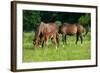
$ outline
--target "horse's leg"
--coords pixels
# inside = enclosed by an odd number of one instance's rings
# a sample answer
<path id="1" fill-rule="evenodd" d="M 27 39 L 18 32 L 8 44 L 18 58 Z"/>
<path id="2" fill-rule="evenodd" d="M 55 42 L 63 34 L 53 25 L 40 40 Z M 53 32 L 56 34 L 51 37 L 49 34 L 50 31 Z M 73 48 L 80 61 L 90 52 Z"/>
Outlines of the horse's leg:
<path id="1" fill-rule="evenodd" d="M 43 36 L 42 38 L 42 42 L 41 40 L 42 48 L 44 47 L 44 42 L 45 40 Z"/>
<path id="2" fill-rule="evenodd" d="M 46 40 L 47 43 L 47 47 L 49 44 L 49 36 L 47 36 L 47 42 Z"/>
<path id="3" fill-rule="evenodd" d="M 44 39 L 42 42 L 42 49 L 44 46 Z"/>
<path id="4" fill-rule="evenodd" d="M 53 35 L 52 40 L 51 38 L 52 42 L 53 43 L 56 45 L 56 50 L 57 48 L 57 39 L 56 35 Z"/>
<path id="5" fill-rule="evenodd" d="M 79 39 L 79 35 L 77 33 L 76 36 L 76 45 Z"/>
<path id="6" fill-rule="evenodd" d="M 64 45 L 64 34 L 62 34 L 62 41 Z"/>
<path id="7" fill-rule="evenodd" d="M 62 34 L 62 38 L 63 48 L 64 46 L 64 34 Z"/>
<path id="8" fill-rule="evenodd" d="M 59 34 L 56 34 L 56 40 L 58 47 L 59 45 Z"/>
<path id="9" fill-rule="evenodd" d="M 63 33 L 62 38 L 63 44 L 67 43 L 66 42 L 66 35 L 64 34 Z"/>
<path id="10" fill-rule="evenodd" d="M 66 34 L 64 37 L 65 45 L 66 43 Z"/>
<path id="11" fill-rule="evenodd" d="M 48 46 L 48 38 L 50 37 L 46 36 L 45 38 L 46 46 Z"/>
<path id="12" fill-rule="evenodd" d="M 66 40 L 66 35 L 64 33 L 62 39 L 63 43 L 63 47 L 64 47 Z"/>
<path id="13" fill-rule="evenodd" d="M 58 46 L 57 39 L 57 35 L 55 34 L 54 38 L 54 42 L 56 46 L 56 50 L 57 48 L 57 44 Z"/>
<path id="14" fill-rule="evenodd" d="M 65 35 L 65 40 L 66 44 L 68 44 L 67 39 L 67 35 Z"/>
<path id="15" fill-rule="evenodd" d="M 83 37 L 84 36 L 80 35 L 81 43 L 82 45 L 83 41 Z"/>
<path id="16" fill-rule="evenodd" d="M 59 34 L 57 32 L 56 37 L 56 48 L 59 47 Z"/>

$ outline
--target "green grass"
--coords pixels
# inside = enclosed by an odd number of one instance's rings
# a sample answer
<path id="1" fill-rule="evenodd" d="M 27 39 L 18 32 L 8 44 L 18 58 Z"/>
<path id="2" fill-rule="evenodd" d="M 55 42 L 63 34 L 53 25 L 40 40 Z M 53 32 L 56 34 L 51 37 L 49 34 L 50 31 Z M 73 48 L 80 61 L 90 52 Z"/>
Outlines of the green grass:
<path id="1" fill-rule="evenodd" d="M 60 47 L 59 45 L 58 49 L 56 49 L 54 44 L 51 43 L 51 41 L 49 41 L 49 45 L 44 47 L 45 48 L 35 48 L 34 50 L 34 47 L 32 43 L 32 40 L 34 36 L 32 35 L 35 35 L 31 32 L 24 32 L 23 37 L 24 38 L 23 41 L 23 62 L 33 62 L 48 61 L 57 61 L 72 60 L 83 60 L 90 59 L 91 57 L 90 52 L 91 54 L 90 49 L 91 51 L 90 46 L 91 42 L 90 35 L 87 35 L 84 39 L 83 43 L 82 45 L 79 41 L 77 45 L 75 43 L 75 38 L 76 40 L 75 36 L 68 36 L 68 43 L 62 47 L 62 42 L 60 39 Z M 61 37 L 60 38 L 61 40 Z"/>

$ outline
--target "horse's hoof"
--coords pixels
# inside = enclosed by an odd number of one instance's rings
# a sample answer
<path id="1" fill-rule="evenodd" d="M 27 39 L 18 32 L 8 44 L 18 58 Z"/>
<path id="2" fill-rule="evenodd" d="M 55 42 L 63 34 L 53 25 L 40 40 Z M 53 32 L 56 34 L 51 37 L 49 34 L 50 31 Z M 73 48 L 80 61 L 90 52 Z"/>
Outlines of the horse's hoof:
<path id="1" fill-rule="evenodd" d="M 82 48 L 82 43 L 81 46 Z"/>
<path id="2" fill-rule="evenodd" d="M 56 45 L 56 49 L 57 51 L 57 47 Z"/>
<path id="3" fill-rule="evenodd" d="M 64 49 L 64 44 L 63 47 Z"/>
<path id="4" fill-rule="evenodd" d="M 39 47 L 42 48 L 41 44 Z"/>

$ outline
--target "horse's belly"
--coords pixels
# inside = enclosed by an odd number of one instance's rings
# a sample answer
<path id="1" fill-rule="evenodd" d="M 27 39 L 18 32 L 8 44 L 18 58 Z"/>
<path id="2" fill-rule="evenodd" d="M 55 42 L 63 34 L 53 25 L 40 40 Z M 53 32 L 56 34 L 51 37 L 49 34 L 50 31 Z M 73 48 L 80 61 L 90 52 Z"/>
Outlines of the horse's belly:
<path id="1" fill-rule="evenodd" d="M 77 28 L 72 28 L 70 29 L 71 28 L 67 29 L 67 34 L 69 35 L 73 35 L 77 33 Z"/>
<path id="2" fill-rule="evenodd" d="M 71 36 L 77 34 L 75 33 L 68 33 L 66 34 Z"/>

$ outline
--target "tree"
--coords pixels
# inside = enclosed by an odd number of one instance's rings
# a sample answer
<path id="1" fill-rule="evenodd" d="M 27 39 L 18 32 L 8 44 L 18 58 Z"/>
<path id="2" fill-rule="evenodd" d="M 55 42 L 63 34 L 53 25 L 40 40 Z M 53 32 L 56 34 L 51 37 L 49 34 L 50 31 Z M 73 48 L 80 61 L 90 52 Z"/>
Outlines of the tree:
<path id="1" fill-rule="evenodd" d="M 91 19 L 89 18 L 91 18 L 89 13 L 88 13 L 84 15 L 79 18 L 79 23 L 83 25 L 83 26 L 90 27 L 91 25 L 90 26 L 91 22 Z"/>
<path id="2" fill-rule="evenodd" d="M 88 35 L 86 34 L 90 31 L 91 23 L 91 17 L 89 13 L 85 14 L 85 15 L 80 17 L 79 19 L 79 23 L 83 25 L 86 29 L 86 31 L 85 35 Z"/>
<path id="3" fill-rule="evenodd" d="M 30 31 L 34 29 L 34 31 L 39 24 L 41 20 L 40 13 L 39 11 L 33 11 L 27 10 L 23 10 L 23 30 L 26 31 Z"/>

